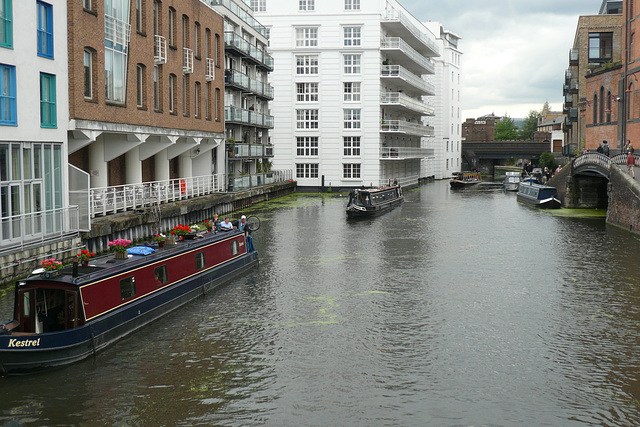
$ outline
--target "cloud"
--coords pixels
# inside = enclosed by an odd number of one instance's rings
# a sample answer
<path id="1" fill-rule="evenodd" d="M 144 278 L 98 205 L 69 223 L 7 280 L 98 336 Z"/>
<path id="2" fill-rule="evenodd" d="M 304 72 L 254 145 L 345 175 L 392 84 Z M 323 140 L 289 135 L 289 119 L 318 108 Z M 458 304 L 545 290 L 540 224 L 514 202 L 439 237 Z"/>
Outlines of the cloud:
<path id="1" fill-rule="evenodd" d="M 506 113 L 512 117 L 525 117 L 531 109 L 539 110 L 547 100 L 556 111 L 563 108 L 562 88 L 564 73 L 568 66 L 568 54 L 572 46 L 579 15 L 598 14 L 602 0 L 540 0 L 534 1 L 512 0 L 497 0 L 487 1 L 473 0 L 444 2 L 429 0 L 400 0 L 407 10 L 422 21 L 438 21 L 447 29 L 462 37 L 459 47 L 463 53 L 462 68 L 462 98 L 463 119 L 493 112 L 499 115 Z"/>

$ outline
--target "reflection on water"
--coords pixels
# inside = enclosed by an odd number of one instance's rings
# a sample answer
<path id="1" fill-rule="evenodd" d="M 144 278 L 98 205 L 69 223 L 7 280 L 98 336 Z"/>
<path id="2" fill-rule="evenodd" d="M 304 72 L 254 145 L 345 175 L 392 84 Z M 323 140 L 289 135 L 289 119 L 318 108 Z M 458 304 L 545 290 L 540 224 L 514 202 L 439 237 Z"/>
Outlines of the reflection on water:
<path id="1" fill-rule="evenodd" d="M 261 256 L 260 267 L 252 273 L 188 305 L 99 354 L 96 358 L 48 374 L 0 379 L 0 425 L 12 421 L 25 425 L 59 424 L 142 425 L 427 425 L 450 426 L 479 425 L 593 425 L 626 426 L 640 424 L 639 287 L 639 237 L 604 224 L 604 218 L 539 211 L 517 204 L 514 195 L 497 191 L 450 191 L 446 182 L 437 182 L 406 193 L 405 205 L 381 217 L 356 221 L 345 219 L 346 198 L 297 195 L 258 207 L 263 226 L 254 237 Z M 0 299 L 2 318 L 8 318 L 13 296 L 10 291 Z"/>

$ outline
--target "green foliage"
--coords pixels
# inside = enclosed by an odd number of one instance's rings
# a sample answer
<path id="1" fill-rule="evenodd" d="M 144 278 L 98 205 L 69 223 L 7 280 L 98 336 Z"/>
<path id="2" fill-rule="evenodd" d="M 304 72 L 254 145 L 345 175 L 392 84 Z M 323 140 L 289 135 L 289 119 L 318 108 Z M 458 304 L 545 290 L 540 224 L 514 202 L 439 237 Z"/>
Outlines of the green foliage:
<path id="1" fill-rule="evenodd" d="M 495 126 L 495 141 L 513 140 L 517 139 L 518 135 L 518 131 L 513 120 L 509 116 L 505 115 Z"/>
<path id="2" fill-rule="evenodd" d="M 539 162 L 539 166 L 542 168 L 546 167 L 550 169 L 549 170 L 553 171 L 557 168 L 557 164 L 555 161 L 555 156 L 550 152 L 546 152 L 541 154 Z"/>
<path id="3" fill-rule="evenodd" d="M 528 115 L 523 124 L 522 130 L 519 133 L 519 139 L 532 141 L 534 137 L 536 130 L 537 132 L 538 120 L 540 113 L 531 109 L 528 114 Z"/>

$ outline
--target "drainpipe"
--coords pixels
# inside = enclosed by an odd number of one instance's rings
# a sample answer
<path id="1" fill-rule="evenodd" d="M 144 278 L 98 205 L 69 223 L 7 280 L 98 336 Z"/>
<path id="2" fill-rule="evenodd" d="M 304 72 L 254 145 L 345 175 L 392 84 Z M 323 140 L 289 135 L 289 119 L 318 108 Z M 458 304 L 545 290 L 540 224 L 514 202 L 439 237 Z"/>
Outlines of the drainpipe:
<path id="1" fill-rule="evenodd" d="M 629 4 L 632 2 L 626 1 L 625 3 L 625 21 L 624 26 L 625 32 L 624 51 L 624 55 L 622 59 L 624 61 L 623 84 L 622 90 L 623 96 L 619 97 L 622 99 L 622 140 L 619 148 L 624 147 L 627 139 L 627 110 L 626 112 L 627 104 L 627 92 L 626 92 L 628 85 L 628 71 L 629 39 L 629 25 L 630 21 L 629 16 Z M 620 112 L 620 107 L 618 111 Z"/>

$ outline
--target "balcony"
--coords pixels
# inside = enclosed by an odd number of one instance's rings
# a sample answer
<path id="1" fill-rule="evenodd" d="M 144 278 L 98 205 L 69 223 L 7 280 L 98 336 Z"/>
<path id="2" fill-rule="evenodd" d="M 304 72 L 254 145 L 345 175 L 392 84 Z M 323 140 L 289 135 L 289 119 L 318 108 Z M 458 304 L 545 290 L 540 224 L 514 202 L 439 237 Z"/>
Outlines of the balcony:
<path id="1" fill-rule="evenodd" d="M 154 63 L 159 65 L 160 64 L 165 64 L 167 61 L 167 46 L 165 37 L 159 35 L 155 35 L 154 42 Z"/>
<path id="2" fill-rule="evenodd" d="M 211 81 L 215 79 L 215 63 L 214 59 L 210 58 L 206 58 L 206 73 L 205 77 L 206 81 Z"/>
<path id="3" fill-rule="evenodd" d="M 568 84 L 574 76 L 572 69 L 567 69 L 565 72 L 565 83 L 567 83 Z"/>
<path id="4" fill-rule="evenodd" d="M 412 98 L 400 92 L 387 92 L 381 94 L 381 104 L 386 106 L 403 108 L 424 115 L 434 116 L 435 112 L 435 108 L 417 99 Z"/>
<path id="5" fill-rule="evenodd" d="M 231 174 L 229 176 L 228 191 L 238 191 L 263 185 L 279 182 L 291 181 L 293 178 L 293 170 L 287 170 L 279 171 L 277 170 L 273 170 L 265 173 L 248 174 L 236 177 Z"/>
<path id="6" fill-rule="evenodd" d="M 418 159 L 433 157 L 434 155 L 434 149 L 430 148 L 410 147 L 381 147 L 380 152 L 380 160 L 395 160 Z"/>
<path id="7" fill-rule="evenodd" d="M 573 95 L 569 94 L 566 94 L 564 98 L 564 105 L 568 107 L 571 106 L 573 106 Z M 566 115 L 566 112 L 565 113 Z"/>
<path id="8" fill-rule="evenodd" d="M 251 44 L 244 38 L 232 31 L 225 31 L 224 35 L 225 39 L 225 48 L 233 51 L 257 64 L 258 67 L 271 71 L 273 70 L 273 58 L 263 50 Z"/>
<path id="9" fill-rule="evenodd" d="M 232 87 L 242 90 L 252 92 L 257 96 L 272 100 L 274 92 L 273 87 L 268 84 L 251 78 L 246 75 L 235 70 L 228 70 L 225 73 L 225 86 Z"/>
<path id="10" fill-rule="evenodd" d="M 183 73 L 185 74 L 189 74 L 193 72 L 193 53 L 192 49 L 187 48 L 183 48 Z"/>
<path id="11" fill-rule="evenodd" d="M 408 42 L 411 46 L 419 52 L 422 52 L 424 56 L 440 56 L 440 50 L 437 44 L 429 38 L 426 32 L 418 28 L 409 18 L 404 12 L 394 9 L 388 5 L 382 16 L 381 22 L 389 29 L 391 33 L 398 35 Z"/>
<path id="12" fill-rule="evenodd" d="M 261 24 L 252 16 L 246 11 L 238 6 L 236 3 L 231 0 L 200 0 L 211 6 L 223 6 L 229 10 L 245 22 L 263 36 L 266 37 L 266 28 Z"/>
<path id="13" fill-rule="evenodd" d="M 237 159 L 242 158 L 258 158 L 273 157 L 273 146 L 269 145 L 256 144 L 240 143 L 227 143 L 227 149 L 228 157 Z"/>
<path id="14" fill-rule="evenodd" d="M 225 106 L 225 123 L 236 124 L 250 125 L 252 126 L 272 129 L 274 124 L 273 116 L 267 115 L 257 112 L 232 106 Z"/>
<path id="15" fill-rule="evenodd" d="M 434 136 L 434 128 L 430 126 L 426 126 L 418 123 L 413 123 L 401 120 L 383 120 L 380 130 L 381 133 L 387 133 L 402 134 L 425 137 L 430 136 Z"/>
<path id="16" fill-rule="evenodd" d="M 578 110 L 580 110 L 576 107 L 571 107 L 570 109 L 569 107 L 568 117 L 570 122 L 577 122 L 578 120 Z"/>
<path id="17" fill-rule="evenodd" d="M 112 46 L 110 47 L 121 46 L 127 49 L 130 39 L 131 28 L 130 24 L 126 22 L 108 15 L 105 15 L 105 40 L 111 42 Z"/>
<path id="18" fill-rule="evenodd" d="M 410 71 L 419 74 L 435 74 L 435 65 L 431 59 L 419 53 L 400 37 L 386 37 L 381 44 L 381 51 L 383 51 L 392 62 L 404 64 Z"/>
<path id="19" fill-rule="evenodd" d="M 398 87 L 398 89 L 409 90 L 419 90 L 425 95 L 435 96 L 435 86 L 432 84 L 419 77 L 405 68 L 399 65 L 382 65 L 381 70 L 381 78 L 386 79 L 394 80 Z"/>
<path id="20" fill-rule="evenodd" d="M 572 49 L 570 49 L 569 58 L 569 64 L 572 65 L 578 65 L 579 63 L 579 50 L 574 48 Z"/>

